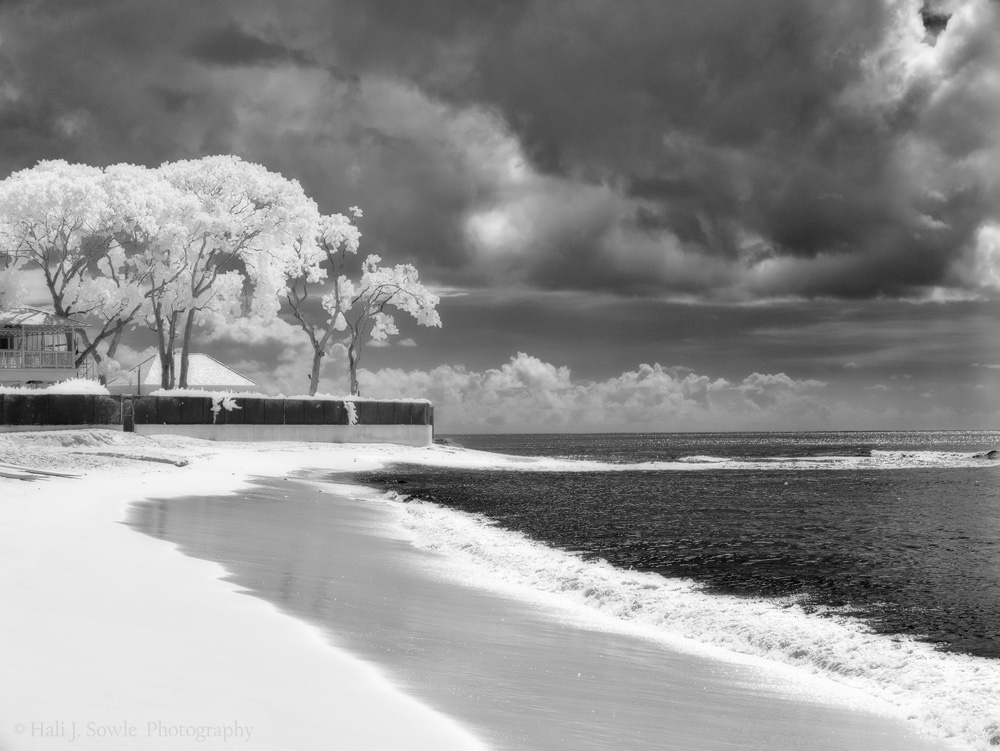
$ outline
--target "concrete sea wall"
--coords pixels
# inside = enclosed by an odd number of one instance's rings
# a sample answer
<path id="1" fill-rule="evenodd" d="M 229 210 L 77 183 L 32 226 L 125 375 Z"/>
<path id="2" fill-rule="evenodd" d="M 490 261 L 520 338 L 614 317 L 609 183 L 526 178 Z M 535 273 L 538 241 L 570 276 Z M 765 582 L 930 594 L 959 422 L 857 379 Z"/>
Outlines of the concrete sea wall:
<path id="1" fill-rule="evenodd" d="M 345 443 L 378 442 L 428 446 L 433 440 L 433 405 L 420 401 L 371 400 L 356 401 L 270 398 L 232 396 L 223 401 L 207 396 L 120 396 L 18 393 L 0 395 L 0 432 L 100 427 L 149 434 L 172 433 L 214 440 L 253 441 L 283 440 Z M 351 420 L 351 405 L 355 415 Z"/>

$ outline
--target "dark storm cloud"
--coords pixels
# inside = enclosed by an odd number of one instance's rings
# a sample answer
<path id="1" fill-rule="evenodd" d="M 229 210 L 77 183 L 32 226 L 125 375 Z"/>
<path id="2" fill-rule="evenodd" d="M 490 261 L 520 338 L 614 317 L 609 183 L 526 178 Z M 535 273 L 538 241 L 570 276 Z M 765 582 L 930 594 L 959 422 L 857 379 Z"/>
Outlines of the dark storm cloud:
<path id="1" fill-rule="evenodd" d="M 936 12 L 928 8 L 923 8 L 920 13 L 923 24 L 929 34 L 936 38 L 938 34 L 946 28 L 949 16 L 945 14 Z"/>
<path id="2" fill-rule="evenodd" d="M 585 287 L 644 292 L 659 290 L 710 292 L 720 286 L 739 287 L 744 295 L 792 294 L 861 296 L 914 294 L 932 286 L 968 283 L 959 266 L 974 252 L 978 230 L 996 216 L 997 192 L 989 173 L 997 166 L 997 92 L 989 74 L 1000 62 L 996 6 L 985 3 L 813 2 L 786 0 L 750 4 L 728 0 L 622 3 L 594 1 L 467 5 L 444 21 L 437 5 L 338 3 L 329 29 L 338 52 L 360 68 L 403 77 L 454 104 L 484 104 L 500 110 L 536 171 L 580 184 L 610 186 L 631 203 L 606 212 L 601 226 L 591 213 L 579 226 L 546 227 L 523 262 L 522 281 L 545 287 Z M 947 51 L 920 63 L 941 33 Z M 671 248 L 688 256 L 683 273 L 667 258 Z M 659 261 L 651 244 L 664 246 Z"/>
<path id="3" fill-rule="evenodd" d="M 191 92 L 173 89 L 167 86 L 154 85 L 149 87 L 147 90 L 149 94 L 156 98 L 166 111 L 172 113 L 180 110 L 195 100 L 195 95 Z"/>
<path id="4" fill-rule="evenodd" d="M 12 112 L 22 114 L 19 130 L 0 130 L 0 168 L 5 172 L 26 167 L 39 160 L 57 158 L 101 164 L 123 161 L 157 164 L 165 159 L 199 155 L 225 149 L 225 136 L 230 132 L 229 92 L 216 90 L 181 52 L 196 37 L 204 24 L 226 22 L 228 15 L 210 3 L 182 2 L 168 4 L 110 1 L 81 4 L 26 2 L 12 9 L 0 8 L 0 70 L 3 74 L 3 87 L 0 91 L 0 121 Z"/>
<path id="5" fill-rule="evenodd" d="M 539 3 L 508 37 L 490 42 L 480 64 L 483 91 L 501 106 L 542 168 L 619 185 L 647 205 L 644 218 L 674 235 L 689 251 L 738 259 L 750 234 L 774 256 L 809 259 L 824 254 L 843 258 L 839 268 L 825 267 L 783 286 L 796 293 L 849 295 L 896 294 L 943 281 L 958 252 L 970 244 L 996 196 L 984 178 L 937 164 L 959 184 L 942 186 L 950 194 L 935 205 L 923 207 L 923 190 L 943 175 L 910 174 L 901 150 L 914 141 L 958 159 L 993 145 L 997 111 L 993 91 L 981 89 L 975 77 L 997 63 L 997 26 L 958 39 L 959 53 L 941 78 L 929 81 L 898 101 L 850 101 L 866 91 L 871 57 L 905 22 L 881 3 L 813 3 L 796 1 L 750 4 L 738 2 L 632 3 L 626 12 L 619 3 Z M 968 83 L 954 87 L 949 107 L 933 101 L 946 79 L 961 71 Z M 940 221 L 936 232 L 922 232 L 921 219 L 929 213 Z M 889 86 L 872 88 L 869 97 L 890 97 Z M 581 255 L 606 256 L 605 250 L 593 246 Z M 564 273 L 557 263 L 548 273 Z"/>
<path id="6" fill-rule="evenodd" d="M 284 45 L 247 32 L 236 25 L 230 25 L 223 28 L 210 31 L 200 36 L 188 49 L 195 58 L 204 63 L 225 66 L 246 66 L 287 64 L 312 65 L 315 61 L 308 55 L 299 50 L 292 49 Z"/>
<path id="7" fill-rule="evenodd" d="M 365 248 L 392 259 L 416 261 L 430 278 L 454 284 L 496 284 L 514 281 L 529 287 L 720 297 L 913 295 L 933 286 L 975 286 L 981 229 L 997 218 L 1000 100 L 990 72 L 1000 65 L 996 3 L 845 0 L 552 1 L 391 2 L 387 0 L 291 0 L 280 5 L 216 0 L 196 3 L 111 2 L 78 4 L 0 2 L 0 168 L 10 171 L 41 158 L 152 163 L 228 150 L 298 178 L 327 211 L 364 206 Z"/>

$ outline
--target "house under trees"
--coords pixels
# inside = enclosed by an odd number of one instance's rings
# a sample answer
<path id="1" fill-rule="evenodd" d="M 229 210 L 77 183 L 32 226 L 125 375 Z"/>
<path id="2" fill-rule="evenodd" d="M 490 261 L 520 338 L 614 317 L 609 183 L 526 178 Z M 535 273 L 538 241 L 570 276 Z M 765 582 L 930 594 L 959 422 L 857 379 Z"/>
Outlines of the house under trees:
<path id="1" fill-rule="evenodd" d="M 78 352 L 83 349 L 81 334 L 90 326 L 82 322 L 30 307 L 0 308 L 0 386 L 42 386 L 77 377 L 89 377 L 92 363 L 87 363 L 78 370 L 74 363 Z"/>

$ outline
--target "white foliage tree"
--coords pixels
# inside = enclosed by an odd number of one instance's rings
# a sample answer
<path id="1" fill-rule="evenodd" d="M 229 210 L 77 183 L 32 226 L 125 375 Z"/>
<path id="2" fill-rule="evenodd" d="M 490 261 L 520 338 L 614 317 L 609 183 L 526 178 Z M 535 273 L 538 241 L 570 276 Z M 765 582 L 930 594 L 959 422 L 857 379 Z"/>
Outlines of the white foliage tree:
<path id="1" fill-rule="evenodd" d="M 421 283 L 413 265 L 380 266 L 381 258 L 372 254 L 362 264 L 360 279 L 352 281 L 345 272 L 346 261 L 358 253 L 361 235 L 352 220 L 362 215 L 355 206 L 350 217 L 339 214 L 321 218 L 314 202 L 305 195 L 299 183 L 230 155 L 164 164 L 154 169 L 124 164 L 101 169 L 58 161 L 40 163 L 0 182 L 0 303 L 11 305 L 18 299 L 20 270 L 37 268 L 43 277 L 57 314 L 87 316 L 100 322 L 100 330 L 85 342 L 86 350 L 78 354 L 78 365 L 90 354 L 112 360 L 125 330 L 142 320 L 156 332 L 163 388 L 185 387 L 193 328 L 211 313 L 230 320 L 265 321 L 277 315 L 283 296 L 314 348 L 310 393 L 317 391 L 322 358 L 340 340 L 347 346 L 351 392 L 359 395 L 357 373 L 364 340 L 382 341 L 398 333 L 392 311 L 407 313 L 423 326 L 441 326 L 437 298 Z M 180 372 L 174 373 L 174 350 L 181 345 Z"/>
<path id="2" fill-rule="evenodd" d="M 189 351 L 194 327 L 208 311 L 233 318 L 244 314 L 261 320 L 277 315 L 287 275 L 296 265 L 297 238 L 312 237 L 319 215 L 314 202 L 305 195 L 299 183 L 233 156 L 216 156 L 165 164 L 158 173 L 182 198 L 168 223 L 156 228 L 165 231 L 144 249 L 142 260 L 150 275 L 148 324 L 157 332 L 164 388 L 186 387 Z M 178 339 L 182 346 L 179 377 L 174 373 L 173 350 Z"/>
<path id="3" fill-rule="evenodd" d="M 314 353 L 311 374 L 310 394 L 316 394 L 322 358 L 339 338 L 337 332 L 343 332 L 347 347 L 350 389 L 353 395 L 360 395 L 357 373 L 365 340 L 383 341 L 399 333 L 390 310 L 406 312 L 420 325 L 441 327 L 441 320 L 437 310 L 439 299 L 420 282 L 417 270 L 409 263 L 387 268 L 380 266 L 381 258 L 373 254 L 363 260 L 360 281 L 354 282 L 343 272 L 349 255 L 357 255 L 361 234 L 348 217 L 339 214 L 322 218 L 315 243 L 304 243 L 299 247 L 298 264 L 286 291 L 286 299 L 296 319 L 309 338 Z M 322 313 L 310 309 L 310 289 L 333 281 L 326 293 L 319 296 L 318 303 Z M 361 209 L 351 207 L 353 217 L 362 217 Z"/>
<path id="4" fill-rule="evenodd" d="M 183 266 L 173 263 L 180 255 L 190 222 L 196 211 L 197 203 L 194 198 L 175 188 L 157 170 L 129 164 L 119 164 L 106 168 L 107 183 L 111 213 L 111 232 L 116 242 L 98 268 L 104 273 L 91 284 L 89 299 L 99 306 L 112 310 L 117 307 L 136 312 L 136 318 L 149 322 L 154 317 L 154 303 L 165 287 L 183 272 Z M 111 357 L 123 331 L 123 326 L 116 333 L 108 348 Z"/>
<path id="5" fill-rule="evenodd" d="M 34 167 L 14 173 L 0 183 L 0 252 L 5 258 L 7 279 L 18 270 L 39 269 L 51 297 L 54 312 L 61 316 L 90 316 L 100 321 L 98 330 L 90 335 L 83 333 L 84 350 L 75 354 L 77 368 L 91 355 L 99 364 L 103 356 L 97 346 L 109 338 L 112 352 L 124 329 L 140 310 L 134 283 L 127 271 L 123 254 L 109 255 L 113 249 L 119 250 L 114 236 L 115 215 L 110 202 L 109 181 L 104 172 L 98 168 L 59 161 L 43 161 Z"/>
<path id="6" fill-rule="evenodd" d="M 327 355 L 335 342 L 337 332 L 345 330 L 343 322 L 338 314 L 329 314 L 329 308 L 338 309 L 339 285 L 335 283 L 332 291 L 316 299 L 311 293 L 328 279 L 340 280 L 348 254 L 356 255 L 360 244 L 361 233 L 349 217 L 341 213 L 322 217 L 317 227 L 315 240 L 307 238 L 298 245 L 297 262 L 285 291 L 285 299 L 298 323 L 309 339 L 313 354 L 310 375 L 310 396 L 317 392 L 323 357 Z M 353 206 L 350 211 L 354 218 L 362 217 L 362 210 Z"/>
<path id="7" fill-rule="evenodd" d="M 391 267 L 380 267 L 381 258 L 373 253 L 364 260 L 360 282 L 355 284 L 345 277 L 338 278 L 333 298 L 324 302 L 326 309 L 348 333 L 348 360 L 350 387 L 352 395 L 360 395 L 357 372 L 361 359 L 362 346 L 367 337 L 374 341 L 383 341 L 399 333 L 394 317 L 386 309 L 393 309 L 410 314 L 419 325 L 441 327 L 441 320 L 437 308 L 440 300 L 419 281 L 417 269 L 409 264 L 401 264 Z"/>

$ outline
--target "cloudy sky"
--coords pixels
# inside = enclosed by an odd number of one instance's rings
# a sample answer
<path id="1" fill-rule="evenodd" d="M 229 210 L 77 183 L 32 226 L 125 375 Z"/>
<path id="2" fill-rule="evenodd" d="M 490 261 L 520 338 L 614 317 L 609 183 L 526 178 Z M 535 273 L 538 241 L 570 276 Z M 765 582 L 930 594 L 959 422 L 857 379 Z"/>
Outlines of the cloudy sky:
<path id="1" fill-rule="evenodd" d="M 285 0 L 279 4 L 246 0 L 0 0 L 0 177 L 44 159 L 151 164 L 229 152 L 299 180 L 325 213 L 361 206 L 362 251 L 413 264 L 441 294 L 441 330 L 402 325 L 401 343 L 365 351 L 366 394 L 428 396 L 436 401 L 439 430 L 641 430 L 997 427 L 1000 411 L 1000 2 L 987 0 Z M 248 331 L 207 326 L 194 347 L 235 365 L 271 392 L 300 393 L 308 389 L 308 345 L 286 320 Z M 323 391 L 345 391 L 344 361 L 335 353 L 325 368 Z M 148 343 L 136 338 L 122 359 L 137 358 Z"/>

